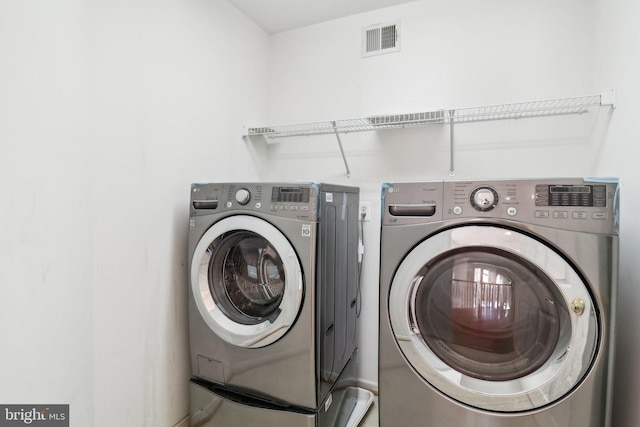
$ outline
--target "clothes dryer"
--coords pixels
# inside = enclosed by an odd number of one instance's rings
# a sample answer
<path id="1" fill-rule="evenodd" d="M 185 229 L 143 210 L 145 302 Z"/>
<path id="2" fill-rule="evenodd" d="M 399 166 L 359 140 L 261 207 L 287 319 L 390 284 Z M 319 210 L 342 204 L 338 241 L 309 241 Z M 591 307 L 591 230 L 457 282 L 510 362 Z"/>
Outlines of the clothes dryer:
<path id="1" fill-rule="evenodd" d="M 285 420 L 303 413 L 302 424 L 315 419 L 318 408 L 328 409 L 334 400 L 337 384 L 343 388 L 354 384 L 357 371 L 356 334 L 358 218 L 359 189 L 352 187 L 313 183 L 214 183 L 192 185 L 189 230 L 189 258 L 190 264 L 189 317 L 192 376 L 191 388 L 192 402 L 191 412 L 193 424 L 204 425 L 215 418 L 216 425 L 231 425 L 238 420 L 266 420 L 265 411 L 288 411 Z M 283 420 L 278 416 L 273 416 L 275 426 Z M 223 400 L 235 403 L 222 405 Z M 354 381 L 344 381 L 345 375 Z"/>
<path id="2" fill-rule="evenodd" d="M 381 258 L 380 284 L 379 401 L 380 426 L 520 427 L 549 426 L 580 427 L 610 426 L 612 363 L 618 257 L 618 183 L 614 180 L 582 179 L 539 179 L 535 180 L 457 181 L 383 184 L 382 195 Z"/>

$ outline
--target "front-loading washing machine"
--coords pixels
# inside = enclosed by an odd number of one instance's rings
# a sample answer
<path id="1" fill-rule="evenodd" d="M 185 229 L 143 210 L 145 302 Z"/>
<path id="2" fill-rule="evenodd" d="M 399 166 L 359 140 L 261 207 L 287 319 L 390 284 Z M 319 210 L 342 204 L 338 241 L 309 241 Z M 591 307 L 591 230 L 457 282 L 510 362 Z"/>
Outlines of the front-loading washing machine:
<path id="1" fill-rule="evenodd" d="M 341 391 L 354 384 L 357 376 L 356 319 L 358 268 L 358 188 L 316 183 L 211 183 L 192 185 L 191 194 L 188 252 L 190 265 L 189 320 L 192 377 L 191 384 L 191 425 L 210 425 L 239 426 L 322 425 L 319 420 L 339 417 Z"/>
<path id="2" fill-rule="evenodd" d="M 379 414 L 381 426 L 516 427 L 601 427 L 610 425 L 615 307 L 618 260 L 618 181 L 611 179 L 538 179 L 524 180 L 414 182 L 383 184 L 382 202 L 379 340 Z"/>

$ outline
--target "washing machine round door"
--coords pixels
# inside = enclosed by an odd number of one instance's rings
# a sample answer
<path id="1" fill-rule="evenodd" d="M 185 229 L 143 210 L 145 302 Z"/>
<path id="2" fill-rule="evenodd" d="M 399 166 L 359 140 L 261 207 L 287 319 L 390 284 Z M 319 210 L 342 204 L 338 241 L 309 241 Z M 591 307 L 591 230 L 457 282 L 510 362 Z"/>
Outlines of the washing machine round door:
<path id="1" fill-rule="evenodd" d="M 593 364 L 599 339 L 598 310 L 586 285 L 573 267 L 555 251 L 543 243 L 523 233 L 493 226 L 474 225 L 450 229 L 430 237 L 411 250 L 401 263 L 392 281 L 389 297 L 389 316 L 395 339 L 408 363 L 433 387 L 451 399 L 472 407 L 495 412 L 517 412 L 533 410 L 555 402 L 571 393 L 584 378 Z"/>
<path id="2" fill-rule="evenodd" d="M 284 336 L 295 321 L 302 304 L 303 290 L 302 270 L 294 248 L 280 231 L 268 222 L 253 216 L 239 215 L 225 218 L 217 222 L 204 233 L 196 247 L 191 262 L 191 288 L 196 305 L 202 317 L 215 334 L 228 343 L 247 348 L 263 347 L 272 343 Z"/>

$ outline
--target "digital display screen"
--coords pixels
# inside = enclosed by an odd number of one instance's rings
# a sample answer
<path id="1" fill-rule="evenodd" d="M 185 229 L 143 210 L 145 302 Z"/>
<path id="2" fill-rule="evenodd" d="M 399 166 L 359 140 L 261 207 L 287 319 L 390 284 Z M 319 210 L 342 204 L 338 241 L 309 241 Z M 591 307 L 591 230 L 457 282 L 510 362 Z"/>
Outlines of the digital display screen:
<path id="1" fill-rule="evenodd" d="M 271 202 L 285 202 L 308 203 L 309 201 L 309 188 L 305 187 L 274 187 L 272 190 L 272 195 Z"/>
<path id="2" fill-rule="evenodd" d="M 279 188 L 279 192 L 282 193 L 301 193 L 303 189 L 299 188 L 292 188 L 286 187 L 284 188 Z"/>
<path id="3" fill-rule="evenodd" d="M 606 185 L 538 185 L 536 188 L 536 206 L 567 207 L 606 207 Z"/>
<path id="4" fill-rule="evenodd" d="M 579 186 L 558 185 L 550 186 L 550 192 L 553 193 L 592 193 L 592 187 L 587 185 Z"/>

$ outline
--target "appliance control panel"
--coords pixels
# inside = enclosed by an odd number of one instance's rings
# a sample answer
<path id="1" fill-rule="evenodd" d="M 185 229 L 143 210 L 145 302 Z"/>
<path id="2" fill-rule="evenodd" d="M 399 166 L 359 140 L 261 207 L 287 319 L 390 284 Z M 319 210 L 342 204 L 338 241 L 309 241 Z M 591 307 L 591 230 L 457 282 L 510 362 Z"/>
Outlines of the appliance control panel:
<path id="1" fill-rule="evenodd" d="M 191 201 L 190 212 L 191 216 L 196 216 L 228 212 L 236 210 L 239 214 L 243 212 L 261 212 L 291 218 L 310 220 L 317 218 L 318 188 L 315 184 L 288 185 L 253 183 L 207 183 L 205 184 L 193 184 L 191 191 Z"/>
<path id="2" fill-rule="evenodd" d="M 487 219 L 516 221 L 569 230 L 610 234 L 617 234 L 618 218 L 618 203 L 619 183 L 613 179 L 562 179 L 527 179 L 480 181 L 446 181 L 385 184 L 383 188 L 383 225 L 404 224 L 452 220 Z M 431 215 L 422 215 L 428 205 Z"/>

